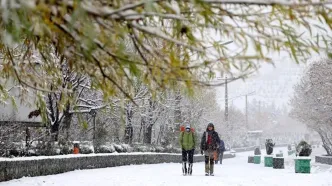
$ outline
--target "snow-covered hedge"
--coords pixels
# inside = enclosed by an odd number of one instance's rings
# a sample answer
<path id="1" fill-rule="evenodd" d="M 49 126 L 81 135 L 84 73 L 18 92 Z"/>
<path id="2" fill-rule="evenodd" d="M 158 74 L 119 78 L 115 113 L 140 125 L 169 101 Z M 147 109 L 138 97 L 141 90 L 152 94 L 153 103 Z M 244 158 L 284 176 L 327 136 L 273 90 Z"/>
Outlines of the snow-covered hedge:
<path id="1" fill-rule="evenodd" d="M 181 149 L 170 145 L 165 147 L 154 145 L 134 144 L 132 145 L 116 143 L 112 143 L 108 142 L 105 144 L 94 147 L 92 141 L 74 141 L 72 142 L 60 143 L 56 142 L 50 143 L 36 142 L 32 143 L 30 147 L 28 148 L 25 147 L 24 142 L 20 143 L 16 143 L 12 145 L 13 149 L 7 149 L 7 153 L 2 154 L 4 157 L 8 157 L 31 156 L 44 156 L 61 155 L 72 154 L 73 150 L 74 144 L 78 144 L 79 148 L 79 154 L 106 153 L 111 153 L 118 152 L 116 153 L 137 152 L 148 152 L 171 153 L 181 153 Z"/>
<path id="2" fill-rule="evenodd" d="M 159 146 L 153 145 L 146 145 L 138 144 L 134 144 L 133 147 L 133 151 L 136 152 L 153 152 L 170 153 L 181 153 L 181 149 L 179 148 L 174 147 L 170 145 L 166 147 Z"/>
<path id="3" fill-rule="evenodd" d="M 26 176 L 36 176 L 56 174 L 75 170 L 80 169 L 87 169 L 111 167 L 126 165 L 139 164 L 173 163 L 178 163 L 182 162 L 182 154 L 160 153 L 113 153 L 111 154 L 74 154 L 58 156 L 30 157 L 8 158 L 0 158 L 0 182 L 3 181 L 20 178 Z M 193 158 L 195 162 L 200 162 L 204 161 L 204 156 L 197 155 Z M 231 158 L 236 156 L 234 154 L 225 153 L 223 158 Z"/>

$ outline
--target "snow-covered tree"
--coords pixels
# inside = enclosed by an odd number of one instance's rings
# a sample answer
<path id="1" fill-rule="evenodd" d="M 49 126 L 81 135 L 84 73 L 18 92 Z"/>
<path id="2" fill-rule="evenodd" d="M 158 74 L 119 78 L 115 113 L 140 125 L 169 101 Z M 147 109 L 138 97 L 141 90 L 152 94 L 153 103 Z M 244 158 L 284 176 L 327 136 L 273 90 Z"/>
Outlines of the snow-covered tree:
<path id="1" fill-rule="evenodd" d="M 139 109 L 137 104 L 144 101 L 149 94 L 147 87 L 140 80 L 136 80 L 134 86 L 133 84 L 133 89 L 130 93 L 132 100 L 128 100 L 126 97 L 122 99 L 125 99 L 124 108 L 123 107 L 125 114 L 125 129 L 124 138 L 126 143 L 132 143 L 134 132 L 133 121 L 135 112 Z"/>
<path id="2" fill-rule="evenodd" d="M 305 124 L 310 128 L 317 132 L 320 136 L 323 142 L 323 146 L 327 152 L 328 155 L 332 155 L 332 120 L 331 116 L 332 98 L 332 91 L 331 93 L 332 85 L 332 59 L 322 59 L 321 60 L 313 62 L 308 68 L 301 80 L 294 88 L 295 92 L 291 102 L 292 109 L 291 114 L 293 117 Z"/>
<path id="3" fill-rule="evenodd" d="M 58 141 L 60 129 L 66 130 L 66 138 L 68 141 L 69 134 L 69 130 L 72 119 L 73 113 L 88 113 L 106 107 L 103 103 L 102 94 L 100 91 L 93 91 L 91 85 L 91 81 L 89 77 L 85 75 L 71 71 L 67 63 L 62 61 L 67 59 L 60 58 L 60 59 L 53 55 L 54 64 L 58 64 L 53 67 L 53 74 L 48 74 L 44 71 L 40 69 L 40 78 L 51 78 L 57 77 L 50 83 L 48 85 L 49 92 L 40 91 L 40 98 L 37 103 L 38 109 L 31 112 L 30 111 L 29 118 L 40 116 L 44 117 L 44 121 L 50 126 L 50 132 L 53 141 Z M 48 68 L 46 64 L 40 64 L 41 69 Z"/>

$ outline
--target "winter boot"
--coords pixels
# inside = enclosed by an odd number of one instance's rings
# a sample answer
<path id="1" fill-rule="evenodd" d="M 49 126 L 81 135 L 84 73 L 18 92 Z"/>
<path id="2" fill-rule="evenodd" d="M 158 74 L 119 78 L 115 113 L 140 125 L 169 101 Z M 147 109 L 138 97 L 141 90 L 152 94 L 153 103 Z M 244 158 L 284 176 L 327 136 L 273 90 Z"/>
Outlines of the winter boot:
<path id="1" fill-rule="evenodd" d="M 186 162 L 183 162 L 182 165 L 182 169 L 184 177 L 186 174 L 187 176 L 187 171 L 188 173 L 187 169 Z"/>
<path id="2" fill-rule="evenodd" d="M 208 176 L 209 176 L 209 164 L 207 162 L 205 165 L 205 175 Z"/>
<path id="3" fill-rule="evenodd" d="M 191 163 L 189 163 L 188 172 L 189 175 L 192 175 L 192 170 L 193 164 Z"/>

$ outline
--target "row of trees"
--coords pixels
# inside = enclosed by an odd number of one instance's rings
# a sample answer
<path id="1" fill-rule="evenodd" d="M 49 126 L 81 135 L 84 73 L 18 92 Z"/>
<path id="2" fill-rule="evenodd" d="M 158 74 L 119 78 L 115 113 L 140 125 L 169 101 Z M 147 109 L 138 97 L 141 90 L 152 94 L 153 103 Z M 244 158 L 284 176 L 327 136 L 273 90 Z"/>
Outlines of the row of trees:
<path id="1" fill-rule="evenodd" d="M 213 88 L 201 87 L 197 88 L 194 94 L 179 86 L 177 90 L 151 91 L 140 79 L 136 79 L 133 83 L 134 87 L 128 87 L 129 97 L 123 94 L 118 96 L 113 96 L 105 98 L 103 92 L 99 91 L 91 86 L 91 77 L 79 73 L 75 73 L 69 70 L 68 65 L 60 65 L 56 68 L 52 69 L 54 73 L 60 73 L 62 78 L 57 84 L 50 85 L 51 89 L 56 89 L 60 90 L 64 88 L 68 91 L 54 92 L 50 92 L 38 91 L 37 109 L 30 112 L 29 118 L 40 117 L 45 118 L 47 129 L 40 133 L 32 135 L 29 141 L 30 144 L 36 141 L 44 141 L 52 142 L 59 141 L 63 142 L 76 141 L 93 141 L 95 146 L 103 145 L 108 142 L 125 143 L 154 144 L 166 146 L 170 145 L 177 146 L 177 137 L 179 133 L 180 125 L 190 125 L 196 129 L 198 133 L 205 129 L 205 125 L 210 121 L 218 123 L 221 122 L 220 110 L 216 102 L 216 96 Z M 22 129 L 18 128 L 10 133 L 22 133 L 21 137 L 7 142 L 12 142 L 23 138 L 25 133 Z M 44 72 L 40 71 L 43 77 L 47 77 Z"/>
<path id="2" fill-rule="evenodd" d="M 300 81 L 295 87 L 295 92 L 291 102 L 292 108 L 291 115 L 298 120 L 305 124 L 311 129 L 317 132 L 321 138 L 325 149 L 328 155 L 332 155 L 332 121 L 331 117 L 332 99 L 332 59 L 320 59 L 322 60 L 315 61 L 310 64 L 307 69 Z"/>
<path id="3" fill-rule="evenodd" d="M 203 105 L 214 101 L 213 97 L 201 88 L 202 85 L 211 85 L 210 80 L 217 73 L 231 73 L 235 79 L 244 77 L 256 70 L 257 63 L 270 61 L 274 52 L 286 52 L 296 61 L 306 58 L 313 52 L 319 52 L 328 48 L 325 33 L 319 32 L 332 25 L 330 1 L 260 1 L 204 0 L 186 1 L 166 0 L 120 1 L 108 0 L 56 1 L 16 0 L 14 1 L 2 1 L 0 26 L 2 38 L 0 42 L 0 101 L 8 100 L 10 96 L 6 81 L 16 81 L 21 93 L 29 94 L 32 89 L 37 90 L 35 104 L 36 110 L 32 111 L 30 117 L 41 116 L 50 129 L 49 141 L 58 141 L 61 130 L 65 131 L 66 139 L 70 138 L 74 121 L 90 131 L 87 120 L 97 121 L 101 110 L 106 114 L 100 119 L 115 122 L 113 126 L 119 139 L 123 127 L 124 139 L 128 144 L 136 140 L 152 143 L 153 129 L 169 138 L 167 131 L 174 132 L 180 123 L 206 123 L 198 120 L 212 120 L 205 115 L 214 115 L 205 110 L 219 111 L 213 106 L 208 107 Z M 189 99 L 187 95 L 191 95 L 193 91 L 197 91 L 196 97 Z M 309 24 L 310 21 L 320 21 L 320 24 Z M 163 123 L 163 129 L 158 129 L 159 123 Z M 176 125 L 170 128 L 165 125 Z M 157 141 L 163 141 L 161 136 Z"/>

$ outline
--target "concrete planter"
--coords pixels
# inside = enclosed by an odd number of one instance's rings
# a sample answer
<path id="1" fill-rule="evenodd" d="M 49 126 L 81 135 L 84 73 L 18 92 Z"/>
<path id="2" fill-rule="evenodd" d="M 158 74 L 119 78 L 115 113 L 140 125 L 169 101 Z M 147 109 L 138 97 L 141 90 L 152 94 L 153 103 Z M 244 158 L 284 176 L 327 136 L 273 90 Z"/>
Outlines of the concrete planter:
<path id="1" fill-rule="evenodd" d="M 311 166 L 310 164 L 311 158 L 309 157 L 299 157 L 293 160 L 295 160 L 295 173 L 309 173 L 309 175 L 311 170 Z"/>
<path id="2" fill-rule="evenodd" d="M 254 163 L 254 156 L 248 156 L 248 163 Z"/>
<path id="3" fill-rule="evenodd" d="M 276 169 L 284 169 L 284 158 L 282 157 L 274 157 L 273 160 L 273 168 Z"/>
<path id="4" fill-rule="evenodd" d="M 332 156 L 315 156 L 315 162 L 325 164 L 332 165 Z"/>
<path id="5" fill-rule="evenodd" d="M 283 156 L 282 152 L 280 155 L 280 153 L 275 155 L 277 156 L 275 157 L 283 157 Z"/>
<path id="6" fill-rule="evenodd" d="M 267 167 L 273 167 L 273 155 L 266 155 L 264 158 L 264 166 Z"/>
<path id="7" fill-rule="evenodd" d="M 288 151 L 288 154 L 289 156 L 295 153 L 295 150 L 292 150 Z"/>
<path id="8" fill-rule="evenodd" d="M 261 155 L 255 155 L 254 158 L 254 164 L 260 164 L 261 162 Z"/>

